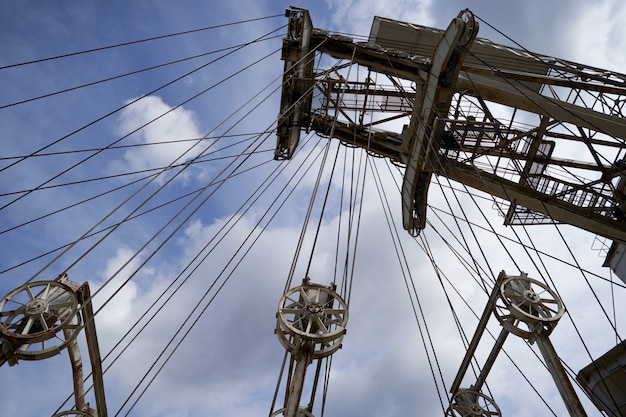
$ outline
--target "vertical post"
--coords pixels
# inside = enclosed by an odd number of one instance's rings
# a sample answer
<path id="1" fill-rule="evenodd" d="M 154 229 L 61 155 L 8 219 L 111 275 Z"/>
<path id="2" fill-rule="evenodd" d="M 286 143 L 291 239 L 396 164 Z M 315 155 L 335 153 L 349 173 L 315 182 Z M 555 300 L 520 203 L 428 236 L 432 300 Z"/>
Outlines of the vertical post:
<path id="1" fill-rule="evenodd" d="M 313 25 L 309 14 L 307 10 L 294 7 L 289 7 L 286 12 L 288 19 L 288 35 L 283 41 L 282 55 L 281 59 L 285 61 L 284 68 L 280 110 L 277 126 L 277 144 L 274 157 L 278 160 L 291 159 L 299 141 L 301 128 L 307 121 L 310 115 L 312 99 L 311 88 L 313 84 L 314 53 L 310 50 L 313 31 Z"/>
<path id="2" fill-rule="evenodd" d="M 310 355 L 309 357 L 307 346 L 303 346 L 298 352 L 294 354 L 295 367 L 289 388 L 288 387 L 289 392 L 285 408 L 284 417 L 297 417 L 299 412 L 300 402 L 302 394 L 306 373 L 306 371 L 310 361 Z"/>
<path id="3" fill-rule="evenodd" d="M 65 339 L 71 341 L 67 344 L 67 348 L 72 370 L 73 378 L 74 394 L 76 409 L 82 411 L 84 410 L 86 405 L 83 378 L 83 367 L 82 360 L 78 346 L 73 334 L 79 330 L 67 329 L 63 329 Z"/>
<path id="4" fill-rule="evenodd" d="M 586 413 L 579 399 L 551 342 L 546 332 L 541 331 L 538 336 L 536 342 L 556 385 L 561 396 L 571 417 L 587 417 Z"/>
<path id="5" fill-rule="evenodd" d="M 79 294 L 83 312 L 83 317 L 85 324 L 85 333 L 89 354 L 92 371 L 92 375 L 94 387 L 94 392 L 98 417 L 107 417 L 107 411 L 103 379 L 102 365 L 94 318 L 93 308 L 91 301 L 91 296 L 88 284 L 86 282 L 80 289 Z"/>

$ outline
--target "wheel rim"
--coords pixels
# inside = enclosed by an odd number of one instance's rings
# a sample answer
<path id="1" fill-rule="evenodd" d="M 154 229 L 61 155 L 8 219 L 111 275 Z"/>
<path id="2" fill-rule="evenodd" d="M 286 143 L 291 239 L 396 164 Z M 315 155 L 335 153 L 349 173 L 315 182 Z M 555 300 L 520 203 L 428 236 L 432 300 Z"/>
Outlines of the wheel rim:
<path id="1" fill-rule="evenodd" d="M 300 407 L 298 411 L 298 417 L 314 417 L 313 414 L 304 408 Z M 282 408 L 272 413 L 270 417 L 275 417 L 279 416 L 284 415 L 285 408 Z"/>
<path id="2" fill-rule="evenodd" d="M 55 414 L 51 417 L 63 417 L 67 416 L 84 417 L 94 417 L 90 414 L 82 411 L 73 410 L 71 411 L 66 411 Z"/>
<path id="3" fill-rule="evenodd" d="M 68 286 L 56 281 L 41 281 L 25 284 L 10 292 L 0 300 L 0 333 L 16 344 L 21 345 L 43 342 L 52 338 L 60 331 L 69 327 L 75 317 L 78 310 L 78 301 L 75 292 Z"/>
<path id="4" fill-rule="evenodd" d="M 564 313 L 564 307 L 559 297 L 554 291 L 544 284 L 539 281 L 523 276 L 518 277 L 510 277 L 503 281 L 500 287 L 500 296 L 513 315 L 520 320 L 533 324 L 555 322 L 559 320 Z"/>
<path id="5" fill-rule="evenodd" d="M 289 290 L 281 299 L 279 303 L 277 326 L 277 334 L 284 347 L 293 352 L 297 350 L 302 342 L 308 342 L 313 344 L 313 357 L 321 357 L 329 355 L 339 349 L 345 331 L 348 318 L 347 305 L 337 293 L 328 287 L 317 285 L 303 285 Z"/>
<path id="6" fill-rule="evenodd" d="M 564 313 L 565 309 L 558 295 L 551 289 L 540 281 L 522 275 L 509 277 L 503 280 L 499 286 L 499 298 L 496 303 L 494 313 L 504 328 L 510 332 L 524 338 L 530 339 L 536 330 L 544 330 L 550 332 L 555 326 Z"/>
<path id="7" fill-rule="evenodd" d="M 499 408 L 491 398 L 479 392 L 471 390 L 461 390 L 453 395 L 448 411 L 445 415 L 452 417 L 460 416 L 465 417 L 492 416 L 502 416 Z"/>

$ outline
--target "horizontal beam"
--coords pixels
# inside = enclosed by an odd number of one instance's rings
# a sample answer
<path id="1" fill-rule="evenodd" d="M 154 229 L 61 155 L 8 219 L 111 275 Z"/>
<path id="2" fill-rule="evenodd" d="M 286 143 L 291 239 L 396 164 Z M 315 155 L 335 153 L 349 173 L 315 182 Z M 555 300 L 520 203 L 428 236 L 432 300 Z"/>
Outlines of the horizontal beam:
<path id="1" fill-rule="evenodd" d="M 622 118 L 609 115 L 562 101 L 544 96 L 528 88 L 516 81 L 507 82 L 500 78 L 489 77 L 482 75 L 460 73 L 456 83 L 456 91 L 479 97 L 483 99 L 538 114 L 548 116 L 558 121 L 569 123 L 601 132 L 616 138 L 626 139 L 626 121 Z"/>
<path id="2" fill-rule="evenodd" d="M 590 210 L 557 199 L 551 196 L 540 193 L 530 188 L 490 173 L 478 170 L 474 167 L 461 164 L 449 158 L 441 157 L 442 168 L 436 169 L 434 173 L 441 175 L 515 204 L 543 214 L 557 221 L 569 224 L 587 231 L 621 242 L 626 243 L 626 222 L 616 220 L 594 213 Z"/>

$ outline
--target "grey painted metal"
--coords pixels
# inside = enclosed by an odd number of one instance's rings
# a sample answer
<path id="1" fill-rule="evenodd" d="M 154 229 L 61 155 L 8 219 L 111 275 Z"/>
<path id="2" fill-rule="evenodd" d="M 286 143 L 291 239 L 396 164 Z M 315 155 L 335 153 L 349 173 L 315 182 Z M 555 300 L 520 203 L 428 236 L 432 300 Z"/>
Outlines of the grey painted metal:
<path id="1" fill-rule="evenodd" d="M 625 75 L 493 43 L 476 37 L 478 27 L 469 11 L 463 11 L 445 31 L 376 17 L 367 43 L 316 29 L 312 30 L 307 53 L 313 51 L 349 61 L 344 67 L 331 68 L 303 81 L 314 87 L 311 94 L 322 99 L 312 108 L 307 94 L 295 94 L 295 99 L 288 99 L 280 109 L 295 108 L 307 116 L 306 124 L 288 124 L 290 130 L 313 129 L 318 133 L 367 150 L 374 155 L 388 158 L 405 169 L 402 193 L 403 225 L 414 236 L 425 227 L 429 183 L 433 174 L 444 176 L 492 195 L 508 225 L 525 224 L 566 223 L 621 243 L 626 243 L 626 109 Z M 495 305 L 491 296 L 486 311 L 493 309 L 504 329 L 475 388 L 480 387 L 505 339 L 508 331 L 532 342 L 547 338 L 564 311 L 560 302 L 551 309 L 531 291 L 535 283 L 524 275 L 517 278 L 523 300 L 536 316 L 523 313 L 500 287 Z M 345 80 L 339 70 L 353 64 L 365 66 L 370 72 L 384 74 L 393 84 L 392 89 L 370 81 L 378 78 L 370 74 L 367 82 Z M 488 315 L 484 315 L 452 387 L 456 393 L 486 324 Z M 582 152 L 579 161 L 560 156 L 558 152 L 573 145 Z M 385 122 L 408 119 L 401 133 L 384 130 Z M 555 380 L 567 403 L 577 403 L 559 375 Z M 507 106 L 511 113 L 510 120 L 496 117 L 490 107 Z M 559 365 L 556 355 L 543 343 L 542 351 L 555 368 Z M 375 123 L 364 124 L 365 115 L 381 103 L 377 117 L 366 116 Z M 290 346 L 286 337 L 281 343 Z"/>
<path id="2" fill-rule="evenodd" d="M 517 183 L 487 172 L 481 172 L 480 176 L 476 176 L 476 171 L 473 167 L 443 159 L 444 168 L 436 172 L 474 188 L 488 193 L 492 195 L 525 207 L 532 211 L 544 214 L 550 218 L 563 223 L 570 224 L 608 238 L 620 241 L 626 241 L 626 223 L 612 219 L 605 214 L 597 213 L 594 207 L 584 208 L 568 202 L 553 198 L 544 198 L 541 193 L 523 184 Z"/>
<path id="3" fill-rule="evenodd" d="M 533 343 L 540 332 L 544 334 L 549 335 L 565 312 L 563 304 L 557 294 L 545 284 L 529 277 L 524 273 L 518 276 L 509 276 L 499 281 L 497 287 L 493 290 L 498 291 L 498 300 L 495 306 L 494 313 L 504 329 Z"/>
<path id="4" fill-rule="evenodd" d="M 302 285 L 289 290 L 280 298 L 277 318 L 276 333 L 281 344 L 293 354 L 300 352 L 303 341 L 310 342 L 311 358 L 316 359 L 328 356 L 340 349 L 343 338 L 345 334 L 348 317 L 348 310 L 345 301 L 330 287 L 312 283 L 307 280 Z"/>
<path id="5" fill-rule="evenodd" d="M 85 325 L 84 329 L 90 360 L 97 413 L 94 417 L 107 417 L 108 413 L 106 404 L 106 400 L 103 377 L 102 362 L 97 335 L 90 290 L 87 281 L 81 287 L 79 295 L 79 299 L 82 305 L 82 309 Z"/>
<path id="6" fill-rule="evenodd" d="M 284 61 L 283 85 L 281 101 L 281 110 L 278 118 L 277 135 L 277 144 L 275 154 L 275 159 L 290 159 L 299 142 L 300 128 L 294 129 L 294 126 L 306 125 L 311 107 L 311 97 L 310 90 L 313 85 L 313 71 L 314 55 L 310 50 L 310 46 L 313 27 L 308 10 L 292 7 L 287 10 L 286 14 L 289 18 L 288 23 L 288 36 L 283 40 L 282 57 Z"/>
<path id="7" fill-rule="evenodd" d="M 402 189 L 402 208 L 404 228 L 413 235 L 417 235 L 426 225 L 427 194 L 432 172 L 427 169 L 427 159 L 430 153 L 436 152 L 437 142 L 430 140 L 436 116 L 446 117 L 449 110 L 456 83 L 461 66 L 469 47 L 476 36 L 479 27 L 470 11 L 466 10 L 459 14 L 450 24 L 439 40 L 432 56 L 432 62 L 427 76 L 424 83 L 424 91 L 422 97 L 416 97 L 414 107 L 405 137 L 411 145 L 408 155 Z"/>
<path id="8" fill-rule="evenodd" d="M 546 285 L 523 274 L 519 276 L 507 277 L 499 282 L 496 288 L 502 301 L 511 314 L 504 319 L 503 330 L 509 330 L 527 339 L 532 343 L 536 341 L 548 369 L 571 417 L 585 417 L 586 413 L 558 356 L 548 336 L 564 313 L 564 308 L 558 295 Z M 504 324 L 509 323 L 514 319 L 526 324 L 528 330 L 517 333 L 518 327 L 512 328 Z M 503 316 L 497 318 L 503 321 Z"/>
<path id="9" fill-rule="evenodd" d="M 314 417 L 312 413 L 311 413 L 306 409 L 302 407 L 301 407 L 297 415 L 299 417 Z M 285 410 L 285 408 L 274 411 L 270 416 L 271 417 L 284 416 Z"/>
<path id="10" fill-rule="evenodd" d="M 71 410 L 69 411 L 65 411 L 58 413 L 55 414 L 51 417 L 97 417 L 92 414 L 87 412 L 76 410 Z"/>
<path id="11" fill-rule="evenodd" d="M 78 344 L 72 334 L 77 330 L 67 329 L 63 330 L 66 338 L 72 340 L 67 346 L 68 353 L 72 369 L 74 391 L 75 405 L 77 410 L 84 410 L 89 407 L 85 397 L 85 392 L 83 380 L 83 367 L 82 360 Z"/>
<path id="12" fill-rule="evenodd" d="M 72 285 L 66 277 L 62 276 L 56 280 L 32 282 L 24 284 L 5 295 L 0 301 L 0 337 L 14 346 L 14 354 L 17 359 L 30 360 L 44 359 L 59 354 L 72 339 L 63 339 L 62 330 L 69 328 L 77 328 L 80 324 L 78 300 L 75 290 Z"/>

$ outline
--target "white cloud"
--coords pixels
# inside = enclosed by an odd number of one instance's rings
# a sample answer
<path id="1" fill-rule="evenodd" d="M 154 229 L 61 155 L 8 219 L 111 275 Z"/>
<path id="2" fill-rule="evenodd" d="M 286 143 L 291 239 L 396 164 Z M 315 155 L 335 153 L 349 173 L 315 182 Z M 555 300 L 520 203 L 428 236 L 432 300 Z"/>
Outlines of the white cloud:
<path id="1" fill-rule="evenodd" d="M 624 52 L 626 45 L 626 35 L 623 23 L 626 18 L 626 5 L 620 0 L 604 0 L 594 3 L 594 7 L 579 7 L 580 13 L 572 17 L 564 28 L 565 32 L 562 37 L 564 42 L 563 48 L 568 48 L 564 52 L 564 57 L 588 65 L 613 70 L 622 73 L 626 60 L 626 56 Z"/>
<path id="2" fill-rule="evenodd" d="M 174 108 L 165 103 L 161 97 L 155 96 L 147 96 L 137 101 L 129 100 L 129 105 L 123 109 L 119 117 L 118 134 L 125 135 L 140 129 L 121 144 L 148 145 L 130 148 L 124 152 L 122 159 L 112 163 L 110 170 L 117 173 L 122 172 L 133 172 L 157 168 L 164 168 L 172 164 L 178 165 L 188 161 L 199 154 L 207 146 L 208 142 L 189 141 L 189 139 L 199 139 L 203 136 L 198 122 L 194 113 L 182 107 Z M 185 173 L 183 178 L 188 178 L 189 174 Z M 169 141 L 174 143 L 158 144 Z"/>
<path id="3" fill-rule="evenodd" d="M 131 414 L 152 417 L 190 417 L 209 415 L 249 416 L 267 414 L 283 351 L 273 333 L 276 310 L 298 238 L 300 214 L 305 211 L 308 198 L 304 191 L 297 193 L 277 219 L 281 226 L 269 227 L 166 366 Z M 439 402 L 393 247 L 373 184 L 367 184 L 348 328 L 343 348 L 334 355 L 326 415 L 440 415 Z M 444 282 L 449 298 L 444 295 L 428 259 L 403 230 L 401 236 L 446 384 L 450 384 L 465 351 L 447 302 L 452 304 L 469 338 L 478 321 L 465 302 L 479 315 L 485 305 L 486 295 L 435 232 L 441 232 L 462 253 L 464 243 L 450 215 L 438 220 L 431 209 L 429 219 L 432 223 L 422 234 L 429 239 L 437 264 L 447 273 Z M 177 330 L 189 328 L 183 321 L 189 313 L 196 319 L 208 300 L 200 300 L 251 230 L 261 232 L 255 225 L 264 206 L 257 205 L 254 214 L 242 217 L 240 222 L 149 325 L 144 318 L 136 330 L 144 330 L 105 376 L 110 415 L 114 415 Z M 102 353 L 106 354 L 167 287 L 179 272 L 230 217 L 214 219 L 208 209 L 178 235 L 177 247 L 162 252 L 114 297 L 96 318 Z M 512 275 L 517 265 L 537 278 L 545 268 L 555 280 L 594 357 L 615 342 L 606 321 L 577 270 L 543 257 L 545 266 L 513 244 L 510 258 L 493 234 L 477 231 L 475 239 L 463 224 L 463 232 L 473 253 L 464 257 L 472 268 L 474 261 L 496 273 L 502 268 Z M 42 415 L 39 406 L 50 411 L 71 388 L 66 354 L 52 359 L 1 370 L 7 383 L 0 394 L 0 414 Z M 334 12 L 333 28 L 367 35 L 374 14 L 430 25 L 431 2 L 343 2 L 327 1 Z M 504 356 L 499 357 L 488 381 L 496 401 L 507 415 L 545 415 L 545 408 Z M 563 228 L 575 255 L 569 256 L 553 226 L 538 226 L 527 231 L 542 250 L 569 262 L 579 259 L 583 266 L 599 272 L 601 260 L 589 251 L 591 236 Z M 131 138 L 132 143 L 145 144 L 166 140 L 199 137 L 199 124 L 191 111 L 179 108 Z M 188 148 L 186 143 L 132 148 L 111 167 L 125 172 L 167 165 Z M 547 373 L 522 341 L 511 336 L 505 348 L 534 380 L 561 416 L 563 406 Z M 332 281 L 338 217 L 324 218 L 310 276 L 314 281 L 326 284 Z M 132 105 L 119 117 L 119 134 L 125 134 L 172 108 L 155 95 Z M 568 321 L 564 318 L 553 334 L 554 345 L 575 371 L 590 362 Z M 92 290 L 117 271 L 134 253 L 130 242 L 93 262 Z M 137 268 L 144 257 L 133 261 L 96 298 L 96 308 Z M 463 195 L 451 210 L 459 216 L 461 207 L 476 221 L 485 224 L 478 209 Z M 394 184 L 385 177 L 384 181 L 396 224 L 400 223 L 399 197 Z M 501 228 L 502 221 L 488 202 L 480 207 L 499 233 L 511 236 L 512 228 Z M 591 281 L 607 309 L 611 312 L 611 287 L 593 277 Z M 429 202 L 448 212 L 446 203 L 433 183 Z M 225 198 L 230 204 L 243 190 L 233 181 Z M 133 225 L 136 234 L 153 230 L 138 222 Z M 304 274 L 303 259 L 293 281 L 296 286 Z M 25 390 L 38 402 L 19 403 Z M 310 255 L 311 233 L 303 249 L 304 259 Z M 486 337 L 480 352 L 484 357 L 492 340 Z M 609 9 L 605 7 L 589 16 L 606 17 Z M 619 325 L 626 306 L 616 305 Z M 619 30 L 615 25 L 606 34 L 617 38 Z M 305 191 L 311 187 L 314 173 L 306 178 Z M 623 299 L 623 289 L 614 288 L 617 300 Z M 492 321 L 489 327 L 496 335 L 500 327 Z"/>
<path id="4" fill-rule="evenodd" d="M 374 0 L 357 1 L 353 0 L 346 1 L 342 0 L 326 0 L 332 14 L 332 20 L 333 28 L 326 28 L 354 34 L 365 35 L 369 34 L 373 16 L 381 16 L 427 26 L 432 26 L 433 22 L 432 11 L 432 0 L 396 0 L 391 3 Z"/>

